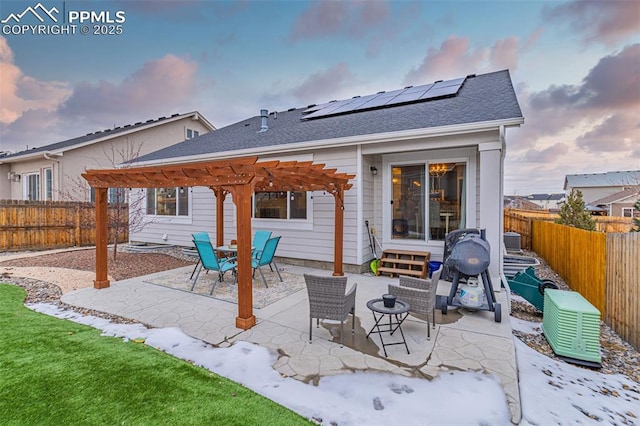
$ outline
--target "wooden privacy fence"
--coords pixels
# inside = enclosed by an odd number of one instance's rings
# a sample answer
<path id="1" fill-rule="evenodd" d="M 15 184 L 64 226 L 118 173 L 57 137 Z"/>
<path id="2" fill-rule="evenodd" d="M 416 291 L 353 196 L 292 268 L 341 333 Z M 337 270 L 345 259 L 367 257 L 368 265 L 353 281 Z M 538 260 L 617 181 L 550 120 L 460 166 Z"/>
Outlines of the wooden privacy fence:
<path id="1" fill-rule="evenodd" d="M 578 291 L 598 309 L 603 313 L 605 306 L 606 258 L 606 234 L 598 232 L 587 231 L 568 226 L 535 220 L 533 224 L 533 250 L 547 261 L 551 268 L 563 278 L 573 290 Z"/>
<path id="2" fill-rule="evenodd" d="M 6 200 L 0 200 L 0 251 L 13 251 L 36 250 L 95 245 L 95 208 L 94 203 L 79 202 L 45 202 Z M 120 213 L 121 224 L 118 242 L 128 242 L 128 208 L 126 207 L 112 205 L 109 209 L 110 223 L 114 222 Z M 113 241 L 116 229 L 112 226 L 109 231 L 109 241 Z"/>
<path id="3" fill-rule="evenodd" d="M 534 220 L 549 222 L 553 222 L 559 217 L 557 213 L 552 213 L 545 211 L 539 211 L 512 209 L 504 209 L 503 215 L 504 219 L 504 225 L 503 227 L 505 232 L 515 232 L 521 235 L 521 245 L 523 249 L 532 250 L 532 224 Z M 593 216 L 596 222 L 597 231 L 607 233 L 625 233 L 630 231 L 633 226 L 633 219 L 625 217 L 601 216 Z"/>
<path id="4" fill-rule="evenodd" d="M 604 319 L 618 334 L 640 351 L 640 232 L 622 234 L 607 234 L 607 243 L 606 247 L 607 255 L 606 293 L 606 307 Z"/>
<path id="5" fill-rule="evenodd" d="M 580 293 L 601 312 L 602 319 L 623 338 L 637 349 L 640 347 L 640 233 L 628 233 L 624 234 L 587 231 L 568 226 L 538 220 L 534 220 L 532 230 L 533 251 L 545 259 L 552 269 L 564 279 L 571 289 Z"/>

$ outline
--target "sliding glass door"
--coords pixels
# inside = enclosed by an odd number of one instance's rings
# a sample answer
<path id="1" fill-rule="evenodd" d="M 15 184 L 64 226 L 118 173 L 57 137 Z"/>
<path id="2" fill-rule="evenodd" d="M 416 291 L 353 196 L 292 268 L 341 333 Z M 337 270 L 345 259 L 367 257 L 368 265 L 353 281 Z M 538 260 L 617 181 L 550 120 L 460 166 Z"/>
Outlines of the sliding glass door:
<path id="1" fill-rule="evenodd" d="M 430 162 L 414 164 L 391 165 L 391 198 L 392 216 L 391 231 L 392 239 L 403 240 L 429 240 L 442 241 L 447 233 L 453 230 L 466 227 L 466 162 Z"/>

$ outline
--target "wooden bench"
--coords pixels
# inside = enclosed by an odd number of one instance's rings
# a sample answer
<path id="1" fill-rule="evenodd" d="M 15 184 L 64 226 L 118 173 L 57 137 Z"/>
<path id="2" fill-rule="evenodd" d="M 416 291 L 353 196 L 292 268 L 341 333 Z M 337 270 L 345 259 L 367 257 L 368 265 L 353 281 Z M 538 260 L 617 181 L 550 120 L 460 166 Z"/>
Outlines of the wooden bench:
<path id="1" fill-rule="evenodd" d="M 427 277 L 428 268 L 428 264 L 430 257 L 430 252 L 392 249 L 385 249 L 381 257 L 380 265 L 377 270 L 377 275 L 383 274 L 390 274 L 391 277 L 402 275 L 414 276 L 423 279 Z"/>

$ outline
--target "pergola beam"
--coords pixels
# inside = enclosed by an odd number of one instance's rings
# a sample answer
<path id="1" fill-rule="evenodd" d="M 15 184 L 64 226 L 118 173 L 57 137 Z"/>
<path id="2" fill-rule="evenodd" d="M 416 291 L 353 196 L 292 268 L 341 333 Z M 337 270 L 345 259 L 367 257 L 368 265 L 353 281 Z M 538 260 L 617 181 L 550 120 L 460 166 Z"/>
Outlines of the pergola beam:
<path id="1" fill-rule="evenodd" d="M 244 329 L 251 328 L 256 322 L 252 309 L 251 236 L 251 197 L 255 191 L 326 191 L 332 194 L 335 200 L 334 275 L 343 275 L 344 201 L 344 192 L 353 186 L 348 182 L 356 176 L 339 172 L 335 169 L 327 169 L 324 164 L 315 164 L 309 161 L 302 162 L 290 161 L 272 161 L 258 162 L 258 156 L 214 161 L 103 170 L 88 170 L 82 175 L 96 191 L 96 273 L 95 288 L 104 288 L 109 286 L 107 266 L 107 188 L 152 188 L 205 186 L 213 190 L 216 197 L 216 245 L 224 244 L 224 200 L 227 193 L 231 193 L 237 211 L 238 273 L 238 315 L 235 326 Z"/>

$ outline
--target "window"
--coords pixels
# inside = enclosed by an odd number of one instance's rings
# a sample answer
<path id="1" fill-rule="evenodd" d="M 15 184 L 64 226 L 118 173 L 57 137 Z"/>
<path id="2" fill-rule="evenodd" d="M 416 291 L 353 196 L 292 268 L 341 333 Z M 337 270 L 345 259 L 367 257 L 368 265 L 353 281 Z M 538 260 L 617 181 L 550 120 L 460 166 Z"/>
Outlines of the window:
<path id="1" fill-rule="evenodd" d="M 465 227 L 465 213 L 466 209 L 465 196 L 466 189 L 465 180 L 466 164 L 457 162 L 434 163 L 405 165 L 391 165 L 392 211 L 391 234 L 393 239 L 428 240 L 437 240 L 442 241 L 448 232 Z"/>
<path id="2" fill-rule="evenodd" d="M 25 175 L 24 184 L 24 199 L 27 200 L 36 201 L 40 199 L 40 177 L 38 173 L 29 174 Z"/>
<path id="3" fill-rule="evenodd" d="M 307 193 L 304 191 L 291 191 L 287 192 L 256 192 L 254 196 L 254 218 L 271 219 L 307 219 Z"/>
<path id="4" fill-rule="evenodd" d="M 188 216 L 189 212 L 189 205 L 188 188 L 182 187 L 177 188 L 174 187 L 170 188 L 150 188 L 146 190 L 147 211 L 147 215 L 174 216 Z"/>
<path id="5" fill-rule="evenodd" d="M 634 209 L 636 208 L 633 207 L 622 207 L 622 216 L 625 217 L 636 218 L 640 217 L 640 212 Z"/>
<path id="6" fill-rule="evenodd" d="M 52 169 L 50 168 L 45 168 L 44 170 L 45 188 L 45 200 L 50 201 L 52 200 L 52 188 L 53 184 L 52 179 Z"/>
<path id="7" fill-rule="evenodd" d="M 186 129 L 186 139 L 191 139 L 199 136 L 199 132 L 195 130 L 190 129 Z"/>

